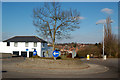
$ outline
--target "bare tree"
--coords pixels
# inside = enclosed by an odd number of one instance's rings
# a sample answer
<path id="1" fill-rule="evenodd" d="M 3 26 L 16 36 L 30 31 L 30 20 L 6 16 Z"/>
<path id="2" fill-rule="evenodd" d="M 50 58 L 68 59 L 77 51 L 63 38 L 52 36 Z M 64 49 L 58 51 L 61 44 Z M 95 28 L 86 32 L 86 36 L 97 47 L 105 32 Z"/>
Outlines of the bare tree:
<path id="1" fill-rule="evenodd" d="M 60 3 L 56 2 L 49 3 L 47 2 L 43 4 L 45 5 L 44 6 L 39 8 L 34 8 L 33 11 L 33 23 L 37 28 L 37 32 L 39 32 L 40 36 L 43 36 L 47 39 L 51 39 L 53 47 L 53 50 L 55 50 L 55 40 L 58 39 L 65 38 L 69 38 L 70 36 L 70 32 L 80 28 L 78 24 L 81 22 L 79 22 L 80 18 L 80 14 L 76 9 L 62 10 Z"/>
<path id="2" fill-rule="evenodd" d="M 111 56 L 117 56 L 118 52 L 118 43 L 116 35 L 115 36 L 112 32 L 111 23 L 111 19 L 109 16 L 106 20 L 105 31 L 105 39 L 104 37 L 105 41 L 105 53 L 109 56 L 113 55 Z"/>

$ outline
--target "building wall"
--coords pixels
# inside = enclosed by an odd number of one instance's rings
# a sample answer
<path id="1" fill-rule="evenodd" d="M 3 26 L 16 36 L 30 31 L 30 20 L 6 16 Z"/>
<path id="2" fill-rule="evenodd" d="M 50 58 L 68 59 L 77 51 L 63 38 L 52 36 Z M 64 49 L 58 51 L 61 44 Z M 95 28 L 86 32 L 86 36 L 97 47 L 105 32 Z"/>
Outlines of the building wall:
<path id="1" fill-rule="evenodd" d="M 43 43 L 46 45 L 44 47 L 42 42 L 41 49 L 41 57 L 52 57 L 51 54 L 52 52 L 51 48 L 53 47 L 49 48 L 51 47 L 48 47 L 47 43 Z M 43 52 L 45 52 L 44 56 L 43 56 Z"/>
<path id="2" fill-rule="evenodd" d="M 10 46 L 7 46 L 7 42 L 0 42 L 0 53 L 13 53 L 13 51 L 17 51 L 21 52 L 22 51 L 26 51 L 27 48 L 29 52 L 30 51 L 34 51 L 35 48 L 39 57 L 40 56 L 41 58 L 41 42 L 37 42 L 37 47 L 34 47 L 34 42 L 28 42 L 28 47 L 25 47 L 25 42 L 18 42 L 18 46 L 16 47 L 14 46 L 14 42 L 10 42 Z"/>
<path id="3" fill-rule="evenodd" d="M 0 42 L 0 53 L 9 53 L 13 54 L 13 51 L 19 51 L 19 54 L 21 54 L 21 51 L 26 51 L 27 48 L 29 53 L 29 50 L 31 52 L 32 51 L 33 52 L 35 48 L 37 52 L 37 54 L 38 56 L 43 57 L 43 52 L 46 52 L 44 53 L 45 57 L 52 57 L 52 47 L 48 47 L 47 42 L 46 44 L 45 42 L 43 47 L 43 43 L 39 42 L 37 42 L 37 47 L 34 47 L 34 42 L 28 42 L 28 47 L 25 47 L 25 42 L 18 42 L 17 45 L 18 43 L 17 47 L 14 46 L 14 42 L 10 42 L 10 46 L 7 46 L 7 42 Z"/>
<path id="4" fill-rule="evenodd" d="M 53 47 L 48 47 L 48 57 L 52 57 L 53 49 Z"/>
<path id="5" fill-rule="evenodd" d="M 9 46 L 8 48 L 6 45 L 8 43 L 0 42 L 0 53 L 12 53 Z"/>

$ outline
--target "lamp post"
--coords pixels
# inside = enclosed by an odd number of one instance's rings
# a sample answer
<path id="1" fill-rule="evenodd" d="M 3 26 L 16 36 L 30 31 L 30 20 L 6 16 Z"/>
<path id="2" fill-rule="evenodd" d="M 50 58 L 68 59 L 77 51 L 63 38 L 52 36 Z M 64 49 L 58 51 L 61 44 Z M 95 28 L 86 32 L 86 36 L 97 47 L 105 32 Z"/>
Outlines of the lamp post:
<path id="1" fill-rule="evenodd" d="M 103 24 L 103 59 L 104 57 L 104 28 L 105 24 Z"/>
<path id="2" fill-rule="evenodd" d="M 104 55 L 104 47 L 105 49 L 104 44 L 104 28 L 106 23 L 109 23 L 107 22 L 112 23 L 113 23 L 113 20 L 110 20 L 110 22 L 107 18 L 106 20 L 102 20 L 97 22 L 96 25 L 99 24 L 103 24 L 103 59 L 106 60 L 106 55 Z M 107 25 L 108 25 L 109 24 L 107 24 Z"/>
<path id="3" fill-rule="evenodd" d="M 96 25 L 99 24 L 103 24 L 103 55 L 102 55 L 104 59 L 104 28 L 105 24 L 103 23 L 96 23 Z"/>

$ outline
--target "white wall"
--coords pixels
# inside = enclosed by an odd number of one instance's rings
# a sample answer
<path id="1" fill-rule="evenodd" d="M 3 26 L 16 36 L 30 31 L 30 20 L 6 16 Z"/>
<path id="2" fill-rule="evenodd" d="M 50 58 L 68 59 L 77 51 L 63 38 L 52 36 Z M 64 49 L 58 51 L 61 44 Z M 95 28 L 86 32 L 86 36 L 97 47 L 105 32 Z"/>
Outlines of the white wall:
<path id="1" fill-rule="evenodd" d="M 8 43 L 0 42 L 0 53 L 12 53 L 10 49 L 11 48 L 6 46 L 7 44 Z"/>
<path id="2" fill-rule="evenodd" d="M 19 45 L 16 47 L 14 46 L 14 42 L 10 42 L 10 46 L 7 46 L 7 42 L 0 42 L 0 53 L 9 53 L 13 54 L 13 51 L 19 51 L 19 55 L 21 51 L 26 51 L 26 49 L 29 49 L 29 51 L 34 51 L 34 49 L 36 49 L 38 56 L 43 57 L 43 50 L 45 53 L 45 55 L 47 55 L 46 52 L 47 50 L 48 52 L 48 56 L 45 56 L 46 57 L 52 57 L 51 53 L 53 53 L 51 51 L 53 50 L 49 48 L 46 42 L 44 47 L 43 48 L 43 43 L 39 42 L 37 42 L 37 47 L 34 47 L 34 42 L 28 42 L 28 47 L 25 47 L 25 42 L 20 42 L 16 43 Z"/>
<path id="3" fill-rule="evenodd" d="M 28 47 L 25 47 L 25 42 L 18 42 L 18 46 L 16 47 L 14 46 L 14 42 L 10 42 L 10 46 L 7 46 L 7 42 L 0 42 L 0 53 L 13 53 L 13 51 L 26 51 L 26 49 L 29 49 L 29 51 L 34 51 L 33 47 L 34 48 L 35 48 L 37 52 L 38 56 L 42 57 L 41 56 L 41 42 L 37 42 L 37 47 L 34 47 L 34 42 L 28 42 Z"/>

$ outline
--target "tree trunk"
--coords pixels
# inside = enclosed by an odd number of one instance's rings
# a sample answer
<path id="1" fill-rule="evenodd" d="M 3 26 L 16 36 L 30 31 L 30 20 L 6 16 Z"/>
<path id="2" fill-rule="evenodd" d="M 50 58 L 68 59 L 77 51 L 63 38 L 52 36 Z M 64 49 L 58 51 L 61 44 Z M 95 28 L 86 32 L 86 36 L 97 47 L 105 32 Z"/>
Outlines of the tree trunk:
<path id="1" fill-rule="evenodd" d="M 55 41 L 53 41 L 53 52 L 55 49 Z M 56 57 L 52 56 L 54 57 L 54 60 L 56 60 Z"/>
<path id="2" fill-rule="evenodd" d="M 55 43 L 54 40 L 52 46 L 53 44 L 53 52 L 55 49 Z"/>
<path id="3" fill-rule="evenodd" d="M 52 43 L 53 47 L 53 52 L 55 49 L 55 32 L 54 30 L 53 41 L 53 45 Z M 54 60 L 56 60 L 56 57 L 52 56 L 54 57 Z"/>
<path id="4" fill-rule="evenodd" d="M 55 40 L 56 28 L 56 18 L 55 20 L 54 30 L 53 37 L 53 52 L 55 49 Z M 56 16 L 56 7 L 55 9 L 55 18 Z M 54 60 L 56 60 L 56 57 L 54 57 Z"/>

